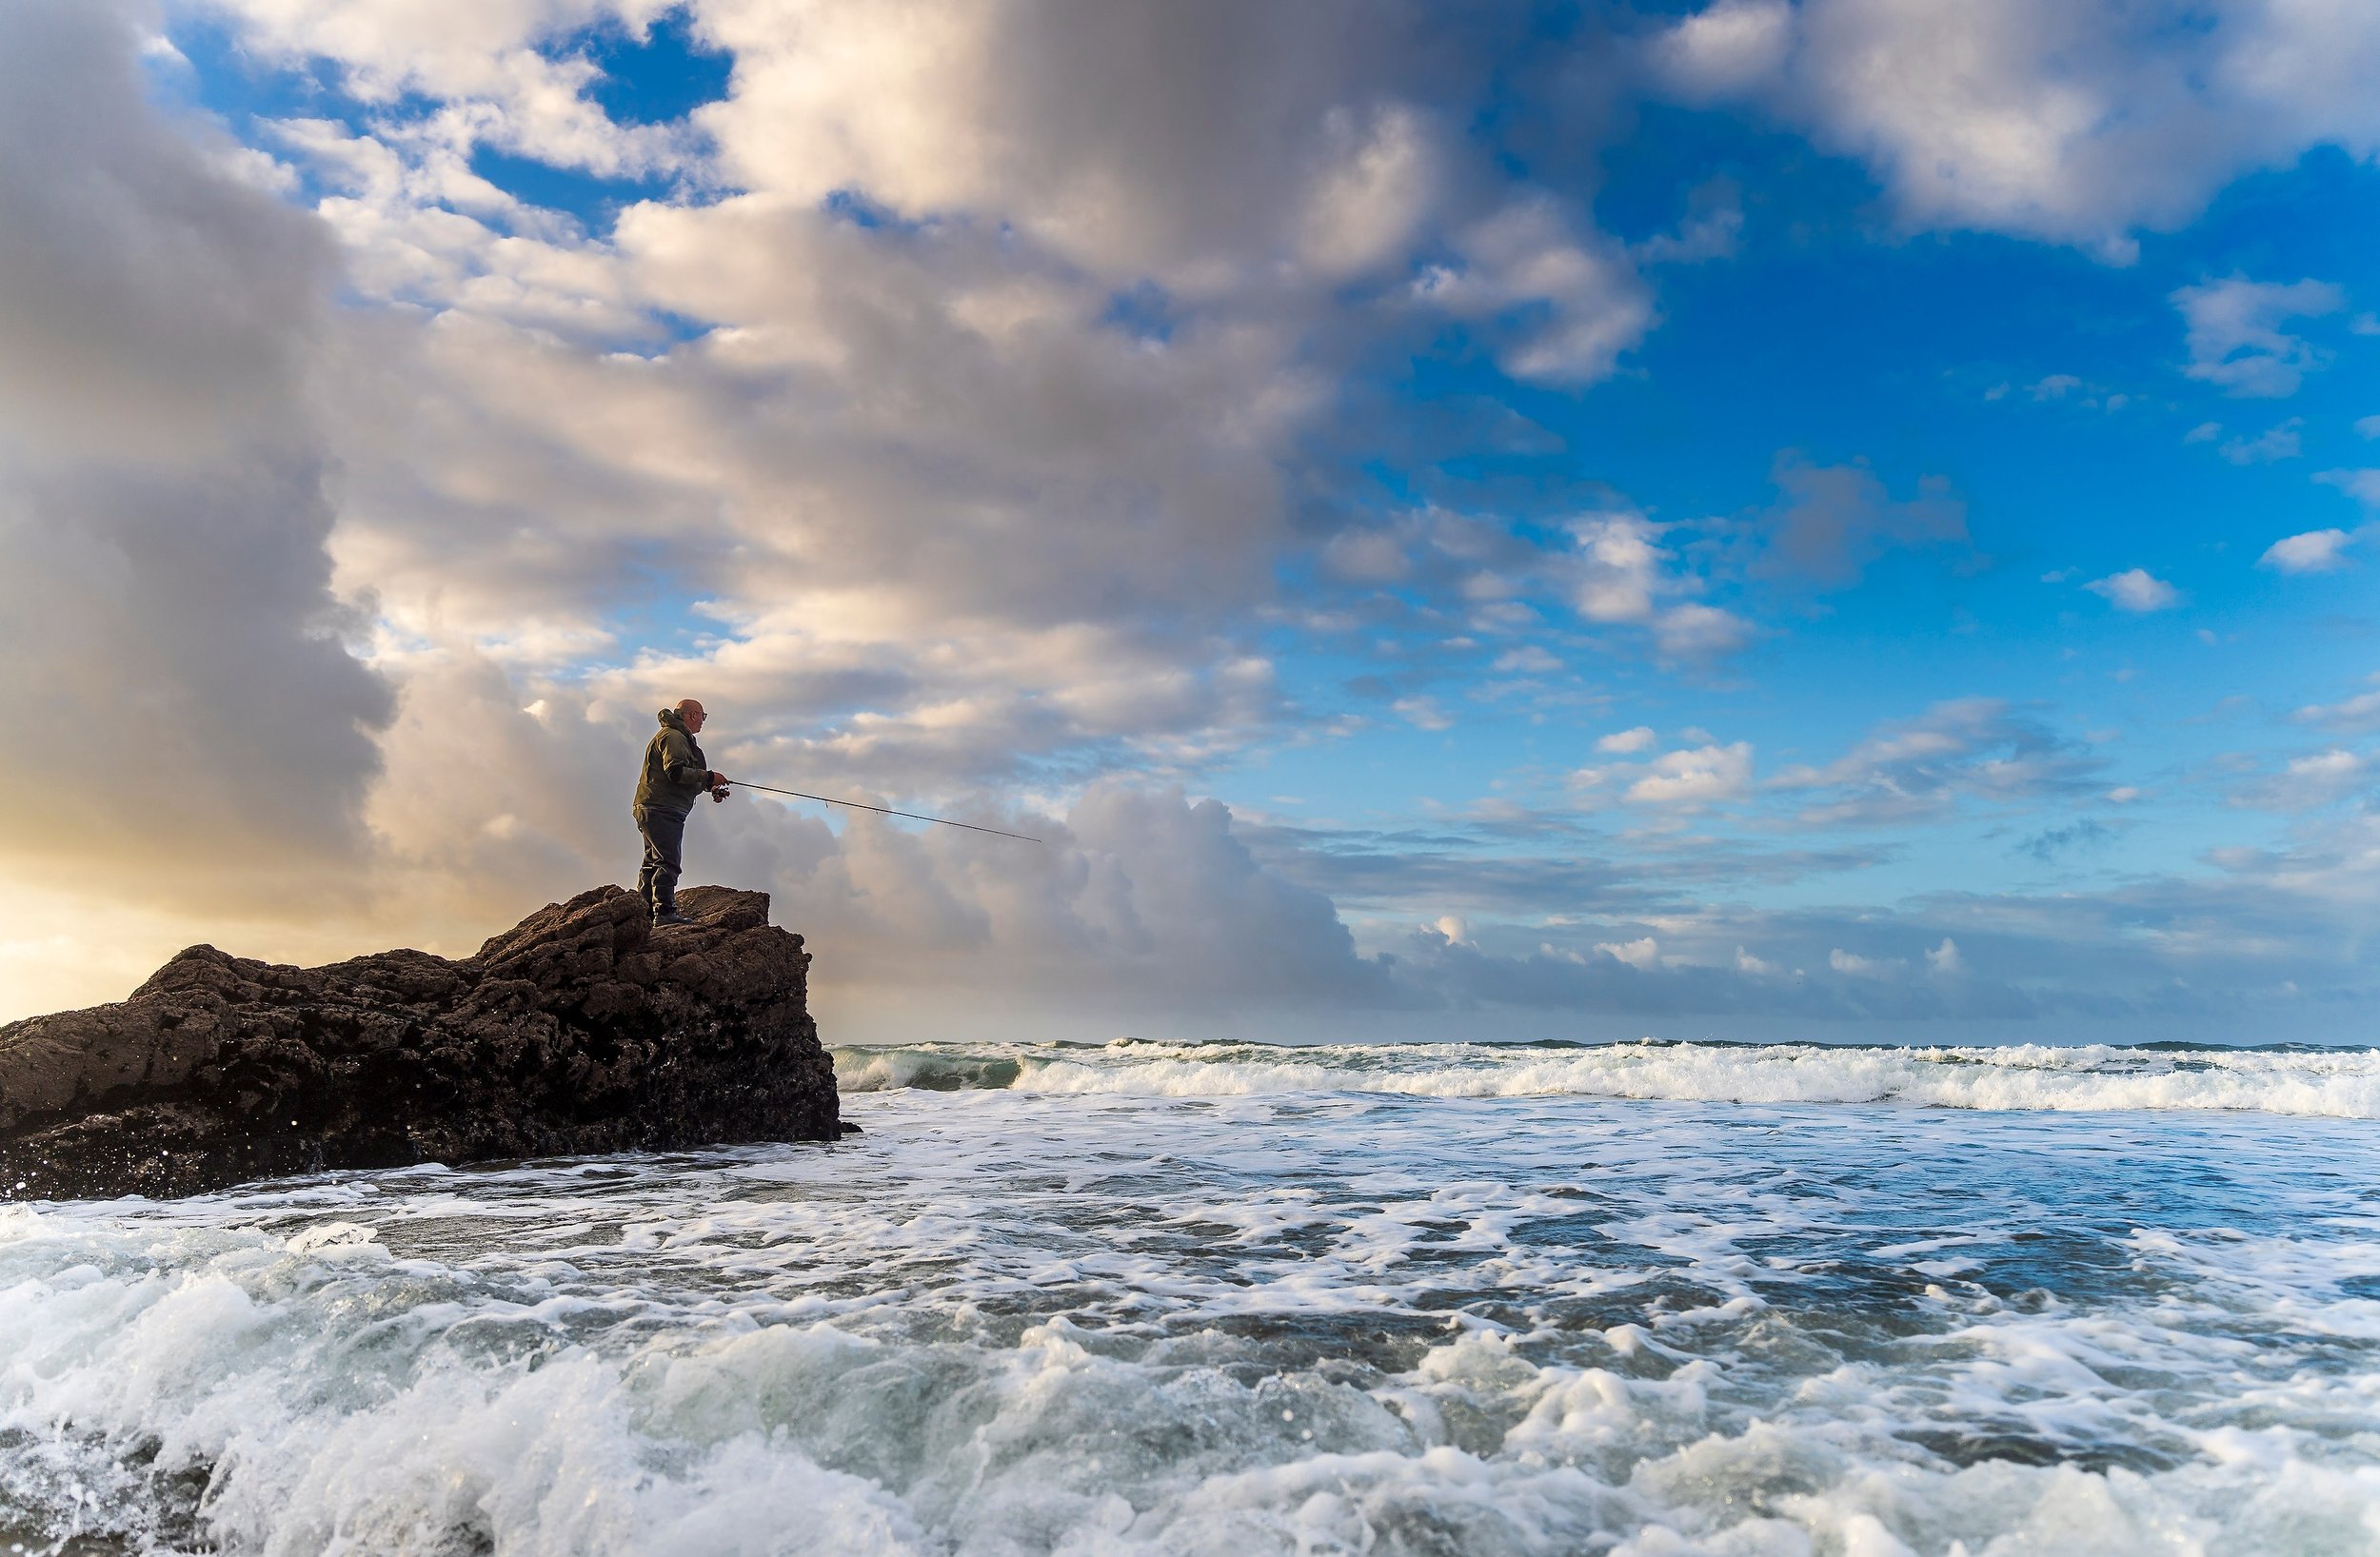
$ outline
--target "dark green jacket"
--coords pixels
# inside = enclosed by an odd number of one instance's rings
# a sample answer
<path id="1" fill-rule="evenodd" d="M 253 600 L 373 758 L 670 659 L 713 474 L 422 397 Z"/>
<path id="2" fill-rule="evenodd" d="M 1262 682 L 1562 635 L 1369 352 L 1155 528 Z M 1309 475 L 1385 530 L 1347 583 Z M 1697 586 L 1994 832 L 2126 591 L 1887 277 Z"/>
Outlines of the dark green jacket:
<path id="1" fill-rule="evenodd" d="M 708 789 L 708 771 L 705 758 L 675 709 L 663 709 L 658 716 L 661 727 L 647 745 L 633 804 L 638 808 L 686 815 Z"/>

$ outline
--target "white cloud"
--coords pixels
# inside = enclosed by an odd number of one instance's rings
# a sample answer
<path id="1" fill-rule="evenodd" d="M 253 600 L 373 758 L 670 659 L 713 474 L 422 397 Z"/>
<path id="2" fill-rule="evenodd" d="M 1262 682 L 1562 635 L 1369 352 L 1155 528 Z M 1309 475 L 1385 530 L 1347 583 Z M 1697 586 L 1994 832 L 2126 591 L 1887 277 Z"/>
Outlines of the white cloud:
<path id="1" fill-rule="evenodd" d="M 1659 965 L 1659 948 L 1656 937 L 1647 936 L 1624 943 L 1597 943 L 1594 949 L 1636 969 L 1648 971 Z"/>
<path id="2" fill-rule="evenodd" d="M 2301 454 L 2300 431 L 2304 424 L 2302 418 L 2292 418 L 2275 425 L 2254 439 L 2234 438 L 2224 444 L 2220 452 L 2227 461 L 2235 464 L 2267 463 L 2297 457 Z"/>
<path id="3" fill-rule="evenodd" d="M 1955 975 L 1964 971 L 1964 964 L 1954 939 L 1945 936 L 1939 945 L 1925 952 L 1927 962 L 1934 973 L 1944 976 Z"/>
<path id="4" fill-rule="evenodd" d="M 1728 0 L 1683 19 L 1656 38 L 1650 51 L 1655 74 L 1689 101 L 1752 97 L 1810 130 L 1822 145 L 1861 158 L 1884 186 L 1904 223 L 1914 227 L 1986 229 L 2074 244 L 2121 264 L 2136 256 L 2135 229 L 2172 230 L 2194 217 L 2221 187 L 2250 168 L 2288 165 L 2311 145 L 2336 144 L 2362 157 L 2380 148 L 2380 117 L 2368 84 L 2380 67 L 2380 16 L 2363 8 L 2311 4 L 2196 6 L 2186 1 L 2007 0 L 1984 6 L 1903 6 L 1874 0 L 1806 0 L 1799 8 Z"/>
<path id="5" fill-rule="evenodd" d="M 285 121 L 260 152 L 160 124 L 104 7 L 25 0 L 0 17 L 0 383 L 16 440 L 0 456 L 0 669 L 110 709 L 75 738 L 94 792 L 29 798 L 60 824 L 10 841 L 10 880 L 47 916 L 52 884 L 126 882 L 206 911 L 140 924 L 176 943 L 259 916 L 244 952 L 475 938 L 530 906 L 628 868 L 619 777 L 664 697 L 706 695 L 724 765 L 1049 834 L 1046 855 L 1001 855 L 969 836 L 825 823 L 740 800 L 697 821 L 696 872 L 766 886 L 821 950 L 822 999 L 932 988 L 971 1010 L 1081 996 L 1147 1011 L 1419 999 L 1468 966 L 1523 992 L 1527 961 L 1481 953 L 1497 925 L 1440 915 L 1440 961 L 1411 976 L 1360 955 L 1305 862 L 1259 859 L 1220 804 L 1091 774 L 1197 769 L 1284 726 L 1287 696 L 1252 642 L 1286 558 L 1428 608 L 1456 597 L 1498 633 L 1564 613 L 1648 653 L 1697 660 L 1741 644 L 1753 625 L 1715 601 L 1712 531 L 1599 510 L 1551 549 L 1436 512 L 1324 537 L 1290 479 L 1360 332 L 1470 319 L 1512 370 L 1568 384 L 1614 371 L 1656 316 L 1645 267 L 1726 252 L 1737 214 L 1725 201 L 1633 247 L 1596 231 L 1588 210 L 1487 169 L 1458 108 L 1480 72 L 1455 28 L 1418 50 L 1402 13 L 1319 7 L 852 5 L 701 0 L 688 24 L 738 54 L 734 96 L 687 127 L 616 126 L 595 108 L 574 29 L 657 13 L 645 0 L 225 0 L 250 56 L 317 60 L 376 103 L 365 125 Z M 1696 915 L 1700 883 L 1871 862 L 1882 847 L 1733 867 L 1684 846 L 1650 860 L 1561 859 L 1534 879 L 1672 897 L 1678 914 L 1567 967 L 1615 979 L 1509 996 L 1592 1002 L 1622 984 L 1708 1009 L 1862 931 Z M 1821 785 L 1830 819 L 2057 792 L 2090 764 L 1997 705 L 1882 730 Z M 1769 552 L 1806 580 L 1853 578 L 1886 546 L 1964 541 L 1948 490 L 1894 498 L 1846 474 L 1775 522 Z M 1648 727 L 1600 782 L 1677 840 L 1671 818 L 1755 797 L 1751 747 L 1681 731 L 1662 756 Z M 600 173 L 664 171 L 684 182 L 600 232 L 516 199 L 472 171 L 483 147 Z M 1681 63 L 1716 92 L 1795 68 L 1800 24 L 1785 6 L 1706 11 Z M 1932 1013 L 1964 995 L 1877 978 L 1825 1010 Z M 1405 931 L 1500 878 L 1470 864 Z M 1500 654 L 1508 671 L 1551 674 L 1557 658 L 1529 641 Z M 624 609 L 672 619 L 626 651 Z M 1424 259 L 1448 270 L 1417 294 L 1396 280 Z M 537 800 L 487 801 L 489 767 Z M 1059 787 L 1025 813 L 982 796 Z M 1563 621 L 1546 641 L 1591 653 Z"/>
<path id="6" fill-rule="evenodd" d="M 2298 722 L 2329 726 L 2351 733 L 2369 733 L 2380 731 L 2380 674 L 2371 678 L 2375 690 L 2351 696 L 2336 703 L 2310 705 L 2297 709 L 2291 718 Z"/>
<path id="7" fill-rule="evenodd" d="M 1656 542 L 1660 530 L 1636 515 L 1620 514 L 1587 517 L 1572 524 L 1578 553 L 1574 602 L 1580 615 L 1590 621 L 1612 623 L 1647 621 L 1654 614 L 1654 593 L 1668 586 L 1663 571 L 1670 559 Z"/>
<path id="8" fill-rule="evenodd" d="M 2359 418 L 2354 424 L 2354 430 L 2365 439 L 2380 439 L 2380 414 Z"/>
<path id="9" fill-rule="evenodd" d="M 1509 674 L 1548 675 L 1557 673 L 1564 668 L 1563 661 L 1557 657 L 1536 645 L 1526 645 L 1504 652 L 1493 663 L 1497 671 Z"/>
<path id="10" fill-rule="evenodd" d="M 807 207 L 841 190 L 858 190 L 901 216 L 925 221 L 971 213 L 1008 223 L 1030 241 L 1111 282 L 1151 276 L 1167 288 L 1201 295 L 1247 281 L 1256 267 L 1291 255 L 1328 277 L 1350 275 L 1392 258 L 1430 212 L 1442 180 L 1429 117 L 1388 79 L 1419 41 L 1406 24 L 1334 0 L 1296 8 L 844 3 L 806 7 L 796 21 L 772 0 L 706 0 L 698 13 L 705 34 L 736 55 L 735 93 L 697 115 L 718 145 L 725 180 L 755 194 Z M 1466 64 L 1445 59 L 1458 80 Z"/>
<path id="11" fill-rule="evenodd" d="M 1818 794 L 1796 818 L 1808 825 L 1877 825 L 1948 813 L 1963 798 L 2007 803 L 2080 791 L 2097 759 L 1997 699 L 1961 699 L 1936 703 L 1917 719 L 1886 724 L 1830 764 L 1787 767 L 1767 780 L 1767 788 Z"/>
<path id="12" fill-rule="evenodd" d="M 1724 745 L 1714 744 L 1666 753 L 1644 766 L 1623 794 L 1633 803 L 1691 811 L 1745 797 L 1752 786 L 1752 746 L 1747 742 L 1739 741 Z"/>
<path id="13" fill-rule="evenodd" d="M 1414 697 L 1398 700 L 1393 705 L 1393 711 L 1418 729 L 1437 733 L 1451 728 L 1454 721 L 1433 699 L 1425 697 Z"/>
<path id="14" fill-rule="evenodd" d="M 1649 749 L 1656 740 L 1656 734 L 1650 726 L 1637 726 L 1603 737 L 1597 741 L 1596 749 L 1600 752 L 1618 755 L 1632 754 Z"/>
<path id="15" fill-rule="evenodd" d="M 1409 108 L 1394 104 L 1375 111 L 1368 125 L 1359 125 L 1357 116 L 1342 108 L 1325 116 L 1321 134 L 1328 148 L 1300 221 L 1297 244 L 1299 256 L 1319 275 L 1342 279 L 1372 270 L 1401 256 L 1415 231 L 1429 212 L 1438 176 L 1437 152 L 1419 116 Z"/>
<path id="16" fill-rule="evenodd" d="M 2368 468 L 2364 469 L 2336 469 L 2320 472 L 2314 479 L 2321 483 L 2333 486 L 2356 500 L 2369 509 L 2380 511 L 2380 469 Z"/>
<path id="17" fill-rule="evenodd" d="M 1659 614 L 1654 623 L 1656 641 L 1662 656 L 1675 660 L 1698 661 L 1719 658 L 1741 648 L 1755 634 L 1751 621 L 1721 607 L 1691 602 L 1670 607 Z"/>
<path id="18" fill-rule="evenodd" d="M 1656 323 L 1651 295 L 1624 250 L 1584 230 L 1584 226 L 1547 196 L 1523 196 L 1460 233 L 1456 242 L 1461 264 L 1430 269 L 1414 286 L 1414 296 L 1457 315 L 1479 321 L 1501 335 L 1501 365 L 1519 378 L 1560 384 L 1587 384 L 1610 375 L 1622 353 L 1636 345 Z"/>
<path id="19" fill-rule="evenodd" d="M 142 32 L 113 5 L 31 0 L 0 8 L 0 680 L 71 715 L 73 782 L 34 762 L 0 775 L 0 798 L 50 823 L 12 831 L 0 865 L 33 877 L 132 887 L 152 904 L 206 902 L 226 913 L 268 901 L 303 916 L 353 893 L 347 878 L 367 845 L 356 813 L 380 762 L 372 736 L 389 716 L 389 692 L 339 641 L 359 625 L 329 589 L 333 463 L 311 395 L 313 362 L 335 328 L 336 255 L 323 226 L 226 171 L 213 145 L 188 141 L 151 106 L 139 62 Z"/>
<path id="20" fill-rule="evenodd" d="M 2211 442 L 2221 435 L 2223 428 L 2220 423 L 2210 421 L 2194 425 L 2184 437 L 2184 443 L 2195 443 Z"/>
<path id="21" fill-rule="evenodd" d="M 2088 582 L 2083 587 L 2101 596 L 2121 610 L 2132 613 L 2152 613 L 2171 608 L 2181 603 L 2182 596 L 2171 583 L 2154 578 L 2144 569 L 2135 567 Z"/>
<path id="22" fill-rule="evenodd" d="M 2235 804 L 2283 812 L 2299 812 L 2328 806 L 2370 790 L 2380 778 L 2380 756 L 2335 747 L 2290 759 L 2280 773 L 2243 788 L 2233 798 Z"/>
<path id="23" fill-rule="evenodd" d="M 2186 343 L 2191 360 L 2185 370 L 2188 377 L 2213 383 L 2234 397 L 2281 398 L 2296 393 L 2305 372 L 2326 365 L 2330 357 L 2307 341 L 2279 327 L 2293 318 L 2325 316 L 2345 306 L 2345 294 L 2336 285 L 2309 279 L 2287 285 L 2255 282 L 2237 276 L 2177 289 L 2171 297 L 2187 323 Z"/>
<path id="24" fill-rule="evenodd" d="M 2083 381 L 2077 376 L 2063 373 L 2048 375 L 2031 385 L 2032 396 L 2036 401 L 2062 399 L 2072 392 L 2083 386 Z"/>
<path id="25" fill-rule="evenodd" d="M 2258 566 L 2294 575 L 2334 570 L 2345 565 L 2344 552 L 2354 539 L 2343 530 L 2333 528 L 2296 534 L 2275 542 L 2259 558 Z"/>
<path id="26" fill-rule="evenodd" d="M 1840 948 L 1829 951 L 1829 966 L 1836 972 L 1852 976 L 1866 978 L 1885 978 L 1891 976 L 1905 965 L 1898 959 L 1876 959 L 1851 953 Z"/>
<path id="27" fill-rule="evenodd" d="M 1354 582 L 1381 584 L 1397 582 L 1411 574 L 1413 562 L 1398 536 L 1384 530 L 1347 530 L 1335 537 L 1323 548 L 1322 563 L 1334 576 Z"/>
<path id="28" fill-rule="evenodd" d="M 1706 100 L 1754 89 L 1784 67 L 1794 43 L 1795 10 L 1783 0 L 1721 0 L 1683 19 L 1656 42 L 1656 64 L 1669 84 L 1688 98 Z"/>

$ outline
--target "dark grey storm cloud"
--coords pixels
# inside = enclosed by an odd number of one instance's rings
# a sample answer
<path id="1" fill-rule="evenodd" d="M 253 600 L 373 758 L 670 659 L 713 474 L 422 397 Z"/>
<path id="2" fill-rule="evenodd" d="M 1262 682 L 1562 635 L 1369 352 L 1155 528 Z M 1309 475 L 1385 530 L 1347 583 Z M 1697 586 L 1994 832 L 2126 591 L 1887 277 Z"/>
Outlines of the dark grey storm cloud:
<path id="1" fill-rule="evenodd" d="M 372 732 L 389 713 L 387 691 L 342 647 L 325 542 L 332 518 L 322 458 L 306 425 L 306 378 L 336 266 L 319 224 L 234 178 L 145 99 L 134 18 L 116 7 L 75 0 L 24 0 L 0 9 L 0 686 L 44 734 L 37 758 L 7 766 L 0 802 L 47 825 L 12 830 L 7 849 L 15 863 L 71 860 L 78 881 L 127 869 L 159 894 L 198 884 L 187 867 L 204 870 L 219 896 L 288 889 L 292 865 L 352 850 L 362 789 L 378 765 Z"/>

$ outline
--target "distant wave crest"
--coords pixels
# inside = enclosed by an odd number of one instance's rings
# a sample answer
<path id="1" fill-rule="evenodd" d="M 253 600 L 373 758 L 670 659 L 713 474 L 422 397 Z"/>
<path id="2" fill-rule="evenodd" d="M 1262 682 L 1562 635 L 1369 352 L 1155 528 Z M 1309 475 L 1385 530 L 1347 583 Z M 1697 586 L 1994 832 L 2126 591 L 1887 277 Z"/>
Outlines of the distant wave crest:
<path id="1" fill-rule="evenodd" d="M 1753 1103 L 1886 1103 L 1995 1111 L 2225 1110 L 2364 1119 L 2380 1118 L 2380 1053 L 2367 1050 L 2245 1050 L 2044 1046 L 1898 1048 L 1644 1042 L 1586 1046 L 1454 1043 L 1311 1046 L 1120 1042 L 1101 1047 L 1061 1044 L 939 1044 L 836 1049 L 838 1082 L 844 1092 L 1003 1089 L 1052 1094 L 1219 1097 L 1310 1091 L 1346 1091 L 1447 1098 L 1569 1095 Z"/>

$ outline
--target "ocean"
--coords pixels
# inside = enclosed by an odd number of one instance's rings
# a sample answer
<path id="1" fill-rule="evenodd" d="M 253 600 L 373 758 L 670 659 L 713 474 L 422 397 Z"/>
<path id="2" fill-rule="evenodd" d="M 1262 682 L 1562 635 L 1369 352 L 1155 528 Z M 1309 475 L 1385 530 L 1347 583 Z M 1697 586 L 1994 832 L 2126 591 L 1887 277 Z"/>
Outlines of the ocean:
<path id="1" fill-rule="evenodd" d="M 0 1553 L 862 1554 L 1894 1557 L 2380 1553 L 2380 1061 L 2372 1051 L 1617 1045 L 1195 1046 L 1124 1042 L 1103 1046 L 948 1043 L 836 1053 L 853 1135 L 843 1142 L 324 1175 L 180 1201 L 0 1206 Z"/>

